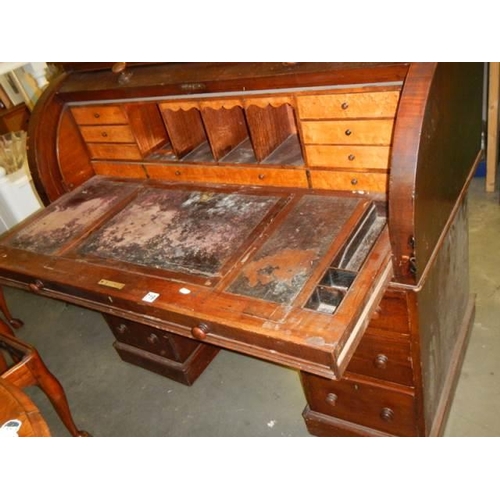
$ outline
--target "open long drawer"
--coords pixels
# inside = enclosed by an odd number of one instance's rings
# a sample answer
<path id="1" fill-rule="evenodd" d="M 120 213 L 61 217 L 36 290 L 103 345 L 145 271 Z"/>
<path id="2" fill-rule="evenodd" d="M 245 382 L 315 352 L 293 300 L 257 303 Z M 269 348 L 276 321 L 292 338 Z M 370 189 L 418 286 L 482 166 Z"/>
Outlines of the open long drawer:
<path id="1" fill-rule="evenodd" d="M 340 378 L 392 276 L 389 239 L 385 220 L 372 201 L 360 195 L 327 192 L 169 184 L 95 177 L 0 238 L 0 282 L 29 289 L 37 293 L 167 330 L 174 333 L 330 378 Z"/>

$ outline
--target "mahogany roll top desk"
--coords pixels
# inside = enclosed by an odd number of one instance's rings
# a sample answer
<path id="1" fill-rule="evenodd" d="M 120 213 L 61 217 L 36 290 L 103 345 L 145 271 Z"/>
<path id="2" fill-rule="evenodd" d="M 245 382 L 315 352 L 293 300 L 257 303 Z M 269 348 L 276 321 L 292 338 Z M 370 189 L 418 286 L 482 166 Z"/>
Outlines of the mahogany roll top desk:
<path id="1" fill-rule="evenodd" d="M 47 206 L 0 239 L 0 282 L 102 312 L 116 337 L 115 348 L 124 360 L 186 384 L 192 384 L 222 347 L 299 370 L 307 401 L 303 416 L 310 433 L 325 436 L 424 436 L 442 433 L 472 323 L 474 307 L 468 283 L 467 188 L 480 154 L 483 64 L 449 63 L 189 63 L 112 65 L 66 64 L 64 73 L 45 90 L 32 114 L 29 131 L 29 163 L 37 189 Z"/>

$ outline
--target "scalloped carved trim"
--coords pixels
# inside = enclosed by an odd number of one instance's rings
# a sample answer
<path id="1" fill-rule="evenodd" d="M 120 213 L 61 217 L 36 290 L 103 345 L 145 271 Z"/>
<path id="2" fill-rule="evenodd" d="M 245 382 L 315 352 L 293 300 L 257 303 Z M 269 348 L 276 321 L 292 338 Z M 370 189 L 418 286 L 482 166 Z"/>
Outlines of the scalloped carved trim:
<path id="1" fill-rule="evenodd" d="M 247 108 L 250 106 L 256 106 L 262 108 L 270 106 L 277 108 L 285 104 L 293 105 L 293 98 L 290 96 L 270 96 L 268 97 L 238 99 L 229 99 L 205 100 L 195 99 L 187 101 L 172 101 L 159 103 L 162 110 L 179 111 L 179 110 L 188 111 L 191 109 L 197 109 L 201 110 L 207 108 L 216 110 L 221 109 L 230 109 L 237 107 Z"/>
<path id="2" fill-rule="evenodd" d="M 275 96 L 271 97 L 266 97 L 245 99 L 244 102 L 245 108 L 253 105 L 262 108 L 269 106 L 275 107 L 276 108 L 286 104 L 292 105 L 293 101 L 292 96 Z"/>

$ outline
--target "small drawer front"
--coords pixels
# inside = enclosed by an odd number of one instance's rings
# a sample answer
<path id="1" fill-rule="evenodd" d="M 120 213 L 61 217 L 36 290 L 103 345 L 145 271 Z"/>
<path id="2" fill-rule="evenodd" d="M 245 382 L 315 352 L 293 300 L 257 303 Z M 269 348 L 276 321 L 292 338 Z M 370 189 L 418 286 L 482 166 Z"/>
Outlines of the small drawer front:
<path id="1" fill-rule="evenodd" d="M 151 178 L 189 182 L 201 182 L 231 184 L 256 185 L 286 187 L 308 187 L 307 179 L 305 170 L 282 169 L 266 168 L 253 168 L 209 167 L 181 166 L 145 165 L 146 171 Z"/>
<path id="2" fill-rule="evenodd" d="M 81 126 L 80 130 L 85 141 L 91 143 L 134 143 L 135 139 L 133 134 L 128 125 L 109 125 L 107 126 Z"/>
<path id="3" fill-rule="evenodd" d="M 118 162 L 120 163 L 104 162 L 99 162 L 97 161 L 92 164 L 94 171 L 97 175 L 128 178 L 146 178 L 145 170 L 141 164 Z"/>
<path id="4" fill-rule="evenodd" d="M 390 147 L 386 146 L 343 146 L 321 145 L 309 145 L 305 147 L 306 151 L 307 164 L 311 167 L 331 167 L 357 169 L 364 169 L 387 170 L 389 166 L 389 161 Z"/>
<path id="5" fill-rule="evenodd" d="M 383 119 L 379 120 L 350 120 L 328 121 L 301 121 L 302 127 L 303 140 L 305 144 L 322 144 L 385 145 L 391 145 L 394 121 L 390 119 Z"/>
<path id="6" fill-rule="evenodd" d="M 368 330 L 364 335 L 353 356 L 347 368 L 347 372 L 367 376 L 386 381 L 392 382 L 410 387 L 414 386 L 413 371 L 411 357 L 411 350 L 409 336 L 396 333 L 391 333 L 380 330 Z"/>
<path id="7" fill-rule="evenodd" d="M 70 109 L 76 121 L 79 125 L 119 124 L 127 124 L 128 120 L 124 110 L 119 106 L 84 106 L 80 107 L 74 107 Z"/>
<path id="8" fill-rule="evenodd" d="M 303 96 L 297 97 L 297 104 L 300 119 L 338 119 L 361 118 L 390 118 L 395 116 L 397 106 L 399 99 L 399 91 L 385 91 L 381 92 L 368 92 L 339 94 L 317 95 Z"/>
<path id="9" fill-rule="evenodd" d="M 135 144 L 114 144 L 92 143 L 88 143 L 87 146 L 92 159 L 127 160 L 141 160 L 142 156 L 138 148 Z"/>
<path id="10" fill-rule="evenodd" d="M 320 189 L 341 190 L 356 191 L 387 192 L 388 175 L 380 173 L 371 173 L 336 171 L 311 170 L 310 173 L 311 184 L 314 189 Z"/>
<path id="11" fill-rule="evenodd" d="M 345 378 L 339 381 L 332 381 L 315 376 L 301 373 L 302 381 L 306 397 L 311 410 L 340 419 L 399 436 L 418 436 L 414 395 L 410 392 L 402 392 L 389 388 Z"/>
<path id="12" fill-rule="evenodd" d="M 388 290 L 385 294 L 375 312 L 370 320 L 368 327 L 370 329 L 379 329 L 396 332 L 406 333 L 410 333 L 410 327 L 408 307 L 405 293 Z"/>

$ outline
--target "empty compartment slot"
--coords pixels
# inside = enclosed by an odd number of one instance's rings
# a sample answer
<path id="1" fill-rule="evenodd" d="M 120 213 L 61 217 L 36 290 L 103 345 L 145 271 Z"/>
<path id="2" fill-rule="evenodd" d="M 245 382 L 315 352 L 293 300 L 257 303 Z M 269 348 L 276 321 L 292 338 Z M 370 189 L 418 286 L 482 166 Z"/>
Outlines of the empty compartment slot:
<path id="1" fill-rule="evenodd" d="M 263 107 L 255 105 L 251 105 L 245 110 L 250 135 L 257 162 L 268 164 L 282 164 L 291 165 L 290 161 L 297 162 L 297 152 L 300 156 L 300 164 L 303 164 L 302 156 L 297 135 L 297 130 L 293 108 L 288 104 L 284 104 L 277 107 L 270 105 Z M 294 151 L 291 155 L 289 151 Z M 291 156 L 292 160 L 287 157 Z"/>
<path id="2" fill-rule="evenodd" d="M 224 108 L 214 109 L 206 107 L 202 111 L 202 117 L 205 127 L 205 129 L 215 160 L 219 161 L 239 148 L 239 146 L 245 144 L 245 150 L 243 155 L 251 162 L 255 163 L 255 157 L 249 141 L 249 135 L 244 113 L 242 107 L 235 106 L 228 109 Z M 239 157 L 236 154 L 232 156 Z M 247 153 L 251 152 L 251 156 Z M 248 149 L 250 145 L 250 151 Z"/>
<path id="3" fill-rule="evenodd" d="M 297 135 L 291 135 L 265 159 L 261 163 L 265 164 L 278 165 L 300 166 L 304 164 L 300 142 Z"/>
<path id="4" fill-rule="evenodd" d="M 135 141 L 143 157 L 144 157 L 168 143 L 169 139 L 165 125 L 162 119 L 160 111 L 156 103 L 137 103 L 124 105 L 129 121 L 129 125 L 135 138 Z"/>
<path id="5" fill-rule="evenodd" d="M 213 161 L 213 156 L 208 143 L 200 111 L 194 108 L 187 110 L 180 109 L 175 111 L 169 109 L 163 108 L 162 113 L 174 154 L 179 159 L 183 161 Z"/>
<path id="6" fill-rule="evenodd" d="M 177 161 L 178 159 L 174 152 L 172 147 L 170 143 L 168 142 L 155 151 L 147 157 L 147 161 L 158 161 L 162 162 Z"/>
<path id="7" fill-rule="evenodd" d="M 351 286 L 353 282 L 356 277 L 356 273 L 349 271 L 333 268 L 328 269 L 320 283 L 320 285 L 324 285 L 332 287 L 335 287 L 347 290 Z"/>
<path id="8" fill-rule="evenodd" d="M 352 236 L 343 247 L 330 267 L 356 272 L 360 269 L 377 238 L 386 223 L 385 218 L 377 215 L 377 211 L 375 205 L 372 206 L 355 230 Z"/>
<path id="9" fill-rule="evenodd" d="M 220 163 L 237 164 L 252 164 L 256 163 L 256 159 L 252 144 L 249 138 L 247 138 L 242 142 L 234 149 L 221 159 Z"/>
<path id="10" fill-rule="evenodd" d="M 344 296 L 344 292 L 337 289 L 320 286 L 314 290 L 312 295 L 306 304 L 305 308 L 323 313 L 332 314 L 334 313 L 340 304 Z"/>

